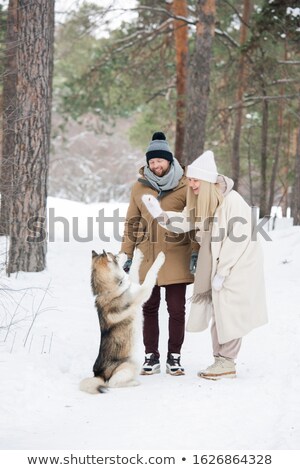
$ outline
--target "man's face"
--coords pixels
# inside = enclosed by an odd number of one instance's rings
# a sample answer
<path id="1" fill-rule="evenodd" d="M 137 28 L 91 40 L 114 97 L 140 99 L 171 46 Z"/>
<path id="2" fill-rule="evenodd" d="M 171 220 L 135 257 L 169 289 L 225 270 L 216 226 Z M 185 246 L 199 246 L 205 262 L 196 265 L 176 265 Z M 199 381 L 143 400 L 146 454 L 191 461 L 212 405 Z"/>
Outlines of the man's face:
<path id="1" fill-rule="evenodd" d="M 157 176 L 161 177 L 165 175 L 169 170 L 170 166 L 170 162 L 168 160 L 159 158 L 154 158 L 150 159 L 148 164 L 151 171 Z"/>

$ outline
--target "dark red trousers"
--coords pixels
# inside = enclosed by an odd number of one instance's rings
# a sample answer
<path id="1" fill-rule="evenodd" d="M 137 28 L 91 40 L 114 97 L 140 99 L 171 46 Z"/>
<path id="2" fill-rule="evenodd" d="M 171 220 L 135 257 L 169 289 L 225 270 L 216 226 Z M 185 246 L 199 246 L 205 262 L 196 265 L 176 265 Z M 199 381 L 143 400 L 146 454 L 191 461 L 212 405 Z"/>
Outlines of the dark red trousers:
<path id="1" fill-rule="evenodd" d="M 165 292 L 165 298 L 169 315 L 169 330 L 168 353 L 180 353 L 184 338 L 185 326 L 185 304 L 186 284 L 173 284 L 171 285 L 164 286 Z M 145 348 L 145 354 L 152 353 L 159 357 L 158 345 L 159 343 L 159 319 L 158 314 L 161 297 L 161 287 L 155 286 L 149 299 L 143 306 L 144 323 L 143 326 L 143 337 Z"/>

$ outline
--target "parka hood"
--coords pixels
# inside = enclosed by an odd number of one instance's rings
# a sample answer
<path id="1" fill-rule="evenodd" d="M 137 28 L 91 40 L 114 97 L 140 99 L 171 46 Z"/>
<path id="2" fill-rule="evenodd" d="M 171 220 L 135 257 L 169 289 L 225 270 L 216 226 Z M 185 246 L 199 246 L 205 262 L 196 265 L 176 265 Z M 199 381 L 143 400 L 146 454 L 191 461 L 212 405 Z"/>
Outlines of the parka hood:
<path id="1" fill-rule="evenodd" d="M 231 190 L 232 190 L 234 185 L 234 181 L 230 178 L 226 176 L 222 175 L 219 174 L 217 178 L 217 183 L 224 197 L 228 195 Z"/>

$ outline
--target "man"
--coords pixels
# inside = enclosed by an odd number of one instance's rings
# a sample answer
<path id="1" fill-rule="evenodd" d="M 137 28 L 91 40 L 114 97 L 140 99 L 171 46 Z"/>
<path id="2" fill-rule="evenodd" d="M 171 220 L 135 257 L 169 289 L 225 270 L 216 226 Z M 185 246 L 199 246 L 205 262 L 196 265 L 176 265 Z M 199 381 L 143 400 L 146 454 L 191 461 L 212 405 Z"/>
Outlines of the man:
<path id="1" fill-rule="evenodd" d="M 186 199 L 187 187 L 183 169 L 173 155 L 163 132 L 155 132 L 146 153 L 147 165 L 140 169 L 141 176 L 132 188 L 131 197 L 127 214 L 121 251 L 127 254 L 128 258 L 124 266 L 125 271 L 129 271 L 132 260 L 134 249 L 138 247 L 142 252 L 144 256 L 140 271 L 140 281 L 143 281 L 148 270 L 161 250 L 167 258 L 158 275 L 157 284 L 154 288 L 151 297 L 143 306 L 144 323 L 143 328 L 143 337 L 146 355 L 141 374 L 150 375 L 160 372 L 160 356 L 158 348 L 159 336 L 159 325 L 158 316 L 161 294 L 161 287 L 165 287 L 165 295 L 169 316 L 169 335 L 166 371 L 172 375 L 184 375 L 184 370 L 180 361 L 181 348 L 184 340 L 185 316 L 185 303 L 186 285 L 193 282 L 199 246 L 196 242 L 191 242 L 191 234 L 175 234 L 161 227 L 152 217 L 142 202 L 142 195 L 147 194 L 152 194 L 159 200 L 164 211 L 182 211 L 186 205 Z"/>

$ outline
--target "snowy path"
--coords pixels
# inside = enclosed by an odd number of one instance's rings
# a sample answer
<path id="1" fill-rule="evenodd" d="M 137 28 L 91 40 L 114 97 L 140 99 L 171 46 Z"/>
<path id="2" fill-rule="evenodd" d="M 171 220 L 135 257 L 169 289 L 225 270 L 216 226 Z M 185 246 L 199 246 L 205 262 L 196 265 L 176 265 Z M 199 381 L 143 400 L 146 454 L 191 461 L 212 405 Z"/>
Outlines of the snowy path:
<path id="1" fill-rule="evenodd" d="M 5 329 L 0 329 L 0 368 L 1 372 L 0 393 L 0 445 L 1 449 L 165 449 L 299 449 L 300 439 L 300 367 L 299 344 L 300 228 L 292 228 L 273 233 L 274 242 L 264 244 L 270 324 L 254 331 L 244 340 L 238 363 L 238 379 L 213 382 L 197 379 L 196 372 L 211 363 L 211 351 L 209 331 L 198 334 L 187 333 L 182 353 L 182 362 L 186 369 L 185 377 L 169 377 L 164 372 L 167 337 L 167 315 L 165 304 L 161 310 L 161 339 L 162 373 L 152 377 L 140 377 L 141 386 L 135 388 L 112 390 L 104 395 L 90 396 L 78 391 L 78 382 L 89 374 L 97 353 L 99 337 L 97 317 L 90 289 L 90 250 L 100 248 L 99 242 L 80 243 L 73 241 L 64 244 L 61 238 L 49 245 L 48 270 L 40 274 L 21 274 L 1 281 L 12 288 L 19 289 L 27 287 L 50 287 L 42 306 L 50 308 L 36 318 L 25 346 L 24 342 L 31 320 L 45 291 L 34 290 L 23 298 L 24 311 L 19 309 L 15 317 L 26 318 L 12 328 L 7 338 Z M 93 214 L 97 206 L 85 206 L 69 202 L 61 206 L 69 216 L 78 212 L 82 215 Z M 2 304 L 6 319 L 16 308 L 12 300 L 5 298 Z M 119 248 L 119 242 L 111 242 L 100 246 L 116 252 Z M 143 348 L 140 340 L 138 351 L 141 364 L 143 359 Z M 53 200 L 52 204 L 61 204 L 60 200 Z"/>

